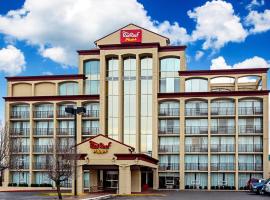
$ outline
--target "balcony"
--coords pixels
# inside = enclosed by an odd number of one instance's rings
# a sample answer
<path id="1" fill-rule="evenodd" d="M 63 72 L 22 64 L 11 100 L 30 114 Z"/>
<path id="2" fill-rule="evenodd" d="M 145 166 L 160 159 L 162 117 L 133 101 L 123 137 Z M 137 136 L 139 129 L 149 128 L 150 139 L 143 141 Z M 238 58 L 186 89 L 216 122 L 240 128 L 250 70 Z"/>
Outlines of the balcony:
<path id="1" fill-rule="evenodd" d="M 179 171 L 179 163 L 159 163 L 159 170 L 162 171 Z"/>
<path id="2" fill-rule="evenodd" d="M 34 128 L 33 131 L 35 136 L 52 136 L 54 132 L 54 129 L 52 128 Z"/>
<path id="3" fill-rule="evenodd" d="M 30 115 L 29 112 L 30 111 L 11 111 L 10 114 L 10 118 L 13 119 L 28 119 Z"/>
<path id="4" fill-rule="evenodd" d="M 48 169 L 48 163 L 42 162 L 33 162 L 33 169 L 38 170 L 44 170 Z"/>
<path id="5" fill-rule="evenodd" d="M 58 145 L 58 146 L 56 150 L 58 154 L 70 154 L 72 151 L 73 146 L 74 148 L 74 144 L 70 143 L 72 144 Z"/>
<path id="6" fill-rule="evenodd" d="M 52 111 L 33 111 L 33 117 L 36 118 L 53 118 L 54 116 L 54 112 Z"/>
<path id="7" fill-rule="evenodd" d="M 231 171 L 235 170 L 235 163 L 211 163 L 211 170 L 214 171 Z"/>
<path id="8" fill-rule="evenodd" d="M 238 147 L 238 151 L 241 152 L 263 152 L 263 145 L 261 144 L 239 144 Z"/>
<path id="9" fill-rule="evenodd" d="M 159 116 L 179 116 L 180 114 L 179 112 L 179 108 L 160 108 L 159 111 Z"/>
<path id="10" fill-rule="evenodd" d="M 260 163 L 238 163 L 239 172 L 240 171 L 263 171 L 263 165 Z"/>
<path id="11" fill-rule="evenodd" d="M 208 134 L 208 126 L 186 126 L 185 129 L 185 133 L 188 134 Z"/>
<path id="12" fill-rule="evenodd" d="M 11 144 L 11 149 L 12 153 L 29 153 L 29 149 L 30 149 L 29 145 L 21 145 L 13 144 L 12 146 Z"/>
<path id="13" fill-rule="evenodd" d="M 28 162 L 24 162 L 18 161 L 19 162 L 15 162 L 11 163 L 10 168 L 12 170 L 20 170 L 29 169 L 29 163 Z"/>
<path id="14" fill-rule="evenodd" d="M 163 135 L 169 134 L 173 134 L 177 135 L 181 134 L 179 133 L 180 131 L 179 126 L 171 126 L 169 127 L 159 127 L 159 134 L 161 135 L 165 134 Z"/>
<path id="15" fill-rule="evenodd" d="M 211 144 L 211 152 L 234 152 L 235 150 L 235 145 L 233 144 Z"/>
<path id="16" fill-rule="evenodd" d="M 226 115 L 224 116 L 231 115 L 235 115 L 235 108 L 233 107 L 212 107 L 211 110 L 211 115 Z"/>
<path id="17" fill-rule="evenodd" d="M 186 108 L 185 111 L 185 115 L 188 116 L 207 116 L 208 114 L 208 108 Z"/>
<path id="18" fill-rule="evenodd" d="M 34 153 L 52 153 L 53 151 L 53 146 L 51 145 L 34 145 L 33 148 Z"/>
<path id="19" fill-rule="evenodd" d="M 29 128 L 10 128 L 9 130 L 9 134 L 12 136 L 29 136 L 30 130 Z"/>
<path id="20" fill-rule="evenodd" d="M 239 115 L 262 115 L 263 113 L 263 108 L 261 107 L 239 107 L 238 109 Z"/>
<path id="21" fill-rule="evenodd" d="M 95 135 L 99 134 L 99 127 L 84 127 L 82 130 L 82 135 Z"/>
<path id="22" fill-rule="evenodd" d="M 257 134 L 255 133 L 261 134 L 263 133 L 263 129 L 262 125 L 239 125 L 239 134 Z"/>
<path id="23" fill-rule="evenodd" d="M 65 110 L 58 110 L 57 113 L 57 117 L 60 118 L 72 118 L 75 117 L 71 114 L 65 112 Z"/>
<path id="24" fill-rule="evenodd" d="M 99 110 L 86 110 L 86 113 L 83 114 L 83 117 L 89 117 L 98 118 L 99 116 Z"/>
<path id="25" fill-rule="evenodd" d="M 169 153 L 174 152 L 178 153 L 179 151 L 179 145 L 159 145 L 159 152 L 162 153 L 171 152 Z"/>
<path id="26" fill-rule="evenodd" d="M 235 126 L 211 126 L 211 134 L 235 134 Z"/>
<path id="27" fill-rule="evenodd" d="M 74 136 L 74 128 L 57 128 L 57 135 L 68 136 Z"/>
<path id="28" fill-rule="evenodd" d="M 208 152 L 208 146 L 207 144 L 201 145 L 203 144 L 194 144 L 190 145 L 186 144 L 185 147 L 185 151 L 188 152 Z"/>
<path id="29" fill-rule="evenodd" d="M 193 170 L 204 171 L 208 171 L 208 163 L 185 163 L 185 170 Z"/>

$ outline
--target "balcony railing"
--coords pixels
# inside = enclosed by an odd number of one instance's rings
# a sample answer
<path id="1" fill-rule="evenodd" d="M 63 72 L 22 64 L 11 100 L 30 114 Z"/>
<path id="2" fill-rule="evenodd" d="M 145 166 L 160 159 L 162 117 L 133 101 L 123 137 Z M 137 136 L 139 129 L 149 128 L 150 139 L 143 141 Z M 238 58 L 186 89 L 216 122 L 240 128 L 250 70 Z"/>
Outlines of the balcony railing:
<path id="1" fill-rule="evenodd" d="M 33 169 L 41 170 L 45 170 L 48 169 L 49 166 L 48 163 L 42 162 L 33 162 Z"/>
<path id="2" fill-rule="evenodd" d="M 186 126 L 185 129 L 185 133 L 188 134 L 208 134 L 208 126 Z"/>
<path id="3" fill-rule="evenodd" d="M 263 133 L 263 127 L 260 125 L 239 125 L 239 134 L 248 134 L 259 133 Z"/>
<path id="4" fill-rule="evenodd" d="M 159 116 L 179 116 L 179 108 L 160 108 L 159 111 Z"/>
<path id="5" fill-rule="evenodd" d="M 29 118 L 30 114 L 29 116 L 29 111 L 11 111 L 10 114 L 10 118 L 13 119 L 25 119 Z"/>
<path id="6" fill-rule="evenodd" d="M 29 145 L 21 145 L 13 144 L 12 146 L 11 144 L 11 149 L 12 153 L 29 153 L 29 149 L 30 149 Z"/>
<path id="7" fill-rule="evenodd" d="M 241 152 L 263 152 L 263 148 L 262 144 L 239 144 L 238 147 L 238 151 Z"/>
<path id="8" fill-rule="evenodd" d="M 207 171 L 208 169 L 208 163 L 185 163 L 185 170 L 194 170 Z"/>
<path id="9" fill-rule="evenodd" d="M 186 108 L 185 111 L 185 115 L 188 116 L 207 116 L 208 114 L 208 108 Z"/>
<path id="10" fill-rule="evenodd" d="M 211 134 L 235 134 L 235 126 L 211 126 Z"/>
<path id="11" fill-rule="evenodd" d="M 159 145 L 159 152 L 163 153 L 170 152 L 179 152 L 179 145 Z"/>
<path id="12" fill-rule="evenodd" d="M 178 171 L 179 169 L 179 163 L 159 163 L 159 170 L 162 171 L 168 171 L 166 170 L 171 171 Z"/>
<path id="13" fill-rule="evenodd" d="M 30 130 L 29 128 L 10 128 L 9 131 L 10 135 L 13 136 L 29 136 Z"/>
<path id="14" fill-rule="evenodd" d="M 85 135 L 97 135 L 99 132 L 99 127 L 84 127 L 82 130 L 82 134 Z"/>
<path id="15" fill-rule="evenodd" d="M 10 168 L 10 169 L 17 170 L 25 169 L 29 169 L 29 163 L 27 162 L 13 162 L 15 163 L 11 163 Z"/>
<path id="16" fill-rule="evenodd" d="M 263 113 L 263 108 L 261 107 L 240 107 L 238 108 L 239 114 L 240 115 L 262 115 Z"/>
<path id="17" fill-rule="evenodd" d="M 233 144 L 211 144 L 211 151 L 214 152 L 234 152 L 235 150 L 235 145 Z"/>
<path id="18" fill-rule="evenodd" d="M 168 127 L 159 127 L 159 134 L 179 134 L 180 131 L 179 126 L 172 126 Z"/>
<path id="19" fill-rule="evenodd" d="M 211 163 L 211 170 L 214 171 L 221 171 L 225 170 L 224 171 L 228 170 L 231 171 L 235 170 L 235 163 Z"/>
<path id="20" fill-rule="evenodd" d="M 58 135 L 73 136 L 74 134 L 74 128 L 57 128 L 57 135 Z"/>
<path id="21" fill-rule="evenodd" d="M 53 146 L 51 145 L 34 145 L 33 148 L 34 146 L 33 151 L 36 153 L 52 153 L 53 151 Z"/>
<path id="22" fill-rule="evenodd" d="M 263 165 L 260 163 L 238 163 L 238 169 L 241 171 L 263 171 Z"/>
<path id="23" fill-rule="evenodd" d="M 235 115 L 235 108 L 233 107 L 212 107 L 211 110 L 211 115 Z"/>
<path id="24" fill-rule="evenodd" d="M 208 150 L 208 146 L 207 144 L 203 145 L 199 144 L 194 144 L 190 145 L 186 144 L 185 147 L 185 151 L 188 152 L 207 152 Z"/>
<path id="25" fill-rule="evenodd" d="M 66 111 L 64 110 L 58 110 L 57 113 L 57 117 L 60 118 L 73 118 L 74 116 L 72 114 L 64 112 Z"/>
<path id="26" fill-rule="evenodd" d="M 58 154 L 60 154 L 63 153 L 61 154 L 71 153 L 72 151 L 73 146 L 74 148 L 74 144 L 69 144 L 67 145 L 58 145 L 57 149 L 56 149 Z"/>
<path id="27" fill-rule="evenodd" d="M 36 118 L 53 118 L 54 116 L 54 112 L 52 111 L 33 111 L 33 117 Z"/>
<path id="28" fill-rule="evenodd" d="M 35 128 L 33 129 L 34 135 L 39 136 L 52 136 L 53 135 L 54 129 L 52 128 Z"/>
<path id="29" fill-rule="evenodd" d="M 95 118 L 99 117 L 99 110 L 86 110 L 86 113 L 83 114 L 83 117 L 97 117 Z"/>

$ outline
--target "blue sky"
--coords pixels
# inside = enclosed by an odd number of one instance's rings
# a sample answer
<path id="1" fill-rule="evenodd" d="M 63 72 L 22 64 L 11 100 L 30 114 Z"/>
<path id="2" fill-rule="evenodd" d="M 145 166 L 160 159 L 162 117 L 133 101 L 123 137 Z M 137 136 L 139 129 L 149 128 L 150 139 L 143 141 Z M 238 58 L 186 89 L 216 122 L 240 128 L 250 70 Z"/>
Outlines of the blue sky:
<path id="1" fill-rule="evenodd" d="M 6 85 L 5 76 L 18 75 L 67 74 L 77 73 L 76 49 L 88 49 L 93 47 L 93 41 L 131 22 L 150 29 L 171 38 L 172 45 L 187 45 L 188 69 L 207 69 L 211 68 L 261 67 L 269 67 L 270 57 L 269 53 L 270 35 L 270 0 L 264 0 L 215 0 L 211 1 L 199 0 L 172 0 L 168 1 L 160 0 L 127 0 L 123 1 L 115 0 L 75 0 L 25 0 L 0 0 L 0 96 L 6 96 Z M 0 120 L 4 110 L 4 103 L 1 98 L 0 105 Z"/>

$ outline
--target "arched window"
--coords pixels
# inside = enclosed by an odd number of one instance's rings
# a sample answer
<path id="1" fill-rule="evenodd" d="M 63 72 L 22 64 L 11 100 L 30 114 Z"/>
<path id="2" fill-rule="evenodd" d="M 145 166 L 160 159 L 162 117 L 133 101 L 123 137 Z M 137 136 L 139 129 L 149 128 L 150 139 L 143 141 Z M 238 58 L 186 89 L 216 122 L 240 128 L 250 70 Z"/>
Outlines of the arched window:
<path id="1" fill-rule="evenodd" d="M 170 92 L 179 92 L 180 90 L 180 81 L 179 77 L 178 72 L 180 69 L 180 59 L 178 58 L 165 58 L 160 60 L 160 86 L 159 91 L 163 93 Z"/>
<path id="2" fill-rule="evenodd" d="M 185 81 L 185 92 L 207 92 L 208 90 L 208 81 L 206 79 L 200 78 L 191 78 L 193 79 L 189 79 Z"/>
<path id="3" fill-rule="evenodd" d="M 100 61 L 98 60 L 91 60 L 84 62 L 84 73 L 87 79 L 85 81 L 85 94 L 99 94 L 100 82 Z"/>
<path id="4" fill-rule="evenodd" d="M 59 95 L 78 95 L 78 83 L 76 82 L 64 82 L 66 83 L 61 83 L 59 86 Z"/>

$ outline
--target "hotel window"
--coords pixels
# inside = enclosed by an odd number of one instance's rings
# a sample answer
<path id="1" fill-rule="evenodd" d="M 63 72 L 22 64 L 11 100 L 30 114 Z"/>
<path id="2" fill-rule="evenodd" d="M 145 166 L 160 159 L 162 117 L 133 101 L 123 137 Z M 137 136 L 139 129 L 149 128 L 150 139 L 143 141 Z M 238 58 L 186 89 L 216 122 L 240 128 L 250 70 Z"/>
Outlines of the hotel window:
<path id="1" fill-rule="evenodd" d="M 59 86 L 59 95 L 78 95 L 78 83 L 76 82 L 66 82 L 64 83 L 60 83 Z"/>
<path id="2" fill-rule="evenodd" d="M 162 116 L 179 116 L 179 111 L 180 113 L 179 106 L 179 102 L 175 101 L 164 101 L 166 102 L 161 102 L 159 105 L 159 115 Z"/>
<path id="3" fill-rule="evenodd" d="M 141 152 L 152 152 L 152 58 L 148 57 L 146 57 L 141 59 Z"/>
<path id="4" fill-rule="evenodd" d="M 86 120 L 84 121 L 83 122 L 83 135 L 97 135 L 99 132 L 99 121 L 97 120 Z"/>
<path id="5" fill-rule="evenodd" d="M 53 183 L 51 179 L 49 178 L 48 173 L 44 172 L 35 172 L 35 183 L 38 184 L 45 184 L 43 183 L 51 184 Z"/>
<path id="6" fill-rule="evenodd" d="M 159 142 L 159 152 L 165 153 L 168 152 L 179 152 L 179 137 L 160 137 Z"/>
<path id="7" fill-rule="evenodd" d="M 124 59 L 124 71 L 123 75 L 124 83 L 124 143 L 132 146 L 135 147 L 136 143 L 136 59 L 132 57 L 127 57 L 129 58 Z"/>
<path id="8" fill-rule="evenodd" d="M 185 173 L 185 186 L 188 190 L 190 188 L 197 189 L 195 188 L 207 189 L 208 181 L 208 174 L 206 173 Z"/>
<path id="9" fill-rule="evenodd" d="M 178 73 L 179 70 L 180 72 L 180 59 L 178 58 L 165 58 L 160 60 L 160 86 L 159 91 L 163 93 L 178 92 L 180 92 L 180 81 Z"/>
<path id="10" fill-rule="evenodd" d="M 100 88 L 100 61 L 98 60 L 92 60 L 84 62 L 84 73 L 87 78 L 85 81 L 85 94 L 99 94 Z"/>
<path id="11" fill-rule="evenodd" d="M 200 78 L 191 78 L 193 79 L 189 79 L 185 81 L 185 92 L 207 92 L 208 90 L 208 80 Z"/>
<path id="12" fill-rule="evenodd" d="M 86 117 L 97 117 L 99 116 L 99 112 L 100 108 L 99 107 L 99 103 L 93 102 L 94 103 L 90 103 L 84 104 L 85 110 L 86 108 L 86 113 L 83 115 Z"/>
<path id="13" fill-rule="evenodd" d="M 239 155 L 238 160 L 238 165 L 239 171 L 263 171 L 263 162 L 262 155 Z"/>
<path id="14" fill-rule="evenodd" d="M 248 180 L 252 178 L 262 179 L 263 178 L 263 174 L 259 173 L 239 173 L 239 177 L 238 180 L 239 178 L 238 185 L 239 189 L 242 190 L 246 187 L 247 183 L 247 179 Z"/>
<path id="15" fill-rule="evenodd" d="M 29 118 L 29 107 L 30 109 L 29 105 L 14 105 L 13 107 L 12 105 L 12 110 L 10 114 L 11 116 L 9 117 L 14 118 Z"/>
<path id="16" fill-rule="evenodd" d="M 215 189 L 219 189 L 217 187 L 219 186 L 228 186 L 233 188 L 235 185 L 235 175 L 232 173 L 211 173 L 211 185 L 212 187 L 216 187 L 217 188 Z"/>
<path id="17" fill-rule="evenodd" d="M 29 172 L 11 172 L 11 182 L 13 183 L 17 183 L 17 185 L 24 183 L 29 184 Z"/>
<path id="18" fill-rule="evenodd" d="M 118 124 L 119 114 L 119 104 L 118 106 L 119 100 L 119 92 L 118 85 L 119 87 L 118 79 L 119 81 L 118 68 L 118 59 L 116 58 L 110 58 L 107 63 L 107 85 L 108 95 L 107 99 L 108 115 L 108 126 L 107 124 L 108 130 L 108 136 L 114 139 L 119 139 L 118 136 L 119 128 Z"/>
<path id="19" fill-rule="evenodd" d="M 53 116 L 53 111 L 54 109 L 53 104 L 38 104 L 40 105 L 36 105 L 34 108 L 34 112 L 33 113 L 35 118 L 52 118 Z"/>

